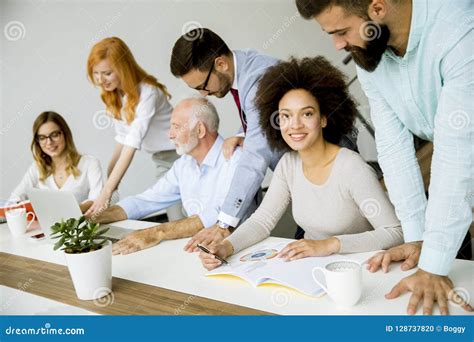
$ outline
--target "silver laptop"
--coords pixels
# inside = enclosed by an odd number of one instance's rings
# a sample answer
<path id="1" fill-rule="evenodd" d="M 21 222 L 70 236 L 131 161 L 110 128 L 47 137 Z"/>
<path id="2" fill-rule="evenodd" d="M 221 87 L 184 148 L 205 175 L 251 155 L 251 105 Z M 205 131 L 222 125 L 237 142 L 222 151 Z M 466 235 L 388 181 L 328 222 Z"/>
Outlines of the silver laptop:
<path id="1" fill-rule="evenodd" d="M 40 226 L 47 237 L 51 235 L 50 227 L 57 222 L 71 218 L 78 218 L 82 216 L 82 213 L 79 205 L 73 193 L 69 191 L 34 189 L 29 189 L 27 193 L 38 219 Z M 101 227 L 111 228 L 103 235 L 113 241 L 117 241 L 126 235 L 132 232 L 133 230 L 115 226 L 108 224 L 101 224 Z"/>

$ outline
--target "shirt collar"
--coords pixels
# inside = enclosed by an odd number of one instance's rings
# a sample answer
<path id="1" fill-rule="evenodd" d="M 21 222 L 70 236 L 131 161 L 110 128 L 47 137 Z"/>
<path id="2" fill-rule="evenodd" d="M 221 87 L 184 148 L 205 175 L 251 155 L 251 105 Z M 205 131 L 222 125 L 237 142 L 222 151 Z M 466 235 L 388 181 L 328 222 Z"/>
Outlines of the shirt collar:
<path id="1" fill-rule="evenodd" d="M 206 155 L 202 163 L 202 165 L 206 165 L 211 167 L 215 166 L 219 157 L 220 156 L 222 147 L 224 140 L 219 134 L 216 140 L 211 148 Z"/>
<path id="2" fill-rule="evenodd" d="M 409 36 L 407 47 L 407 53 L 411 51 L 417 47 L 419 43 L 424 30 L 425 24 L 426 24 L 428 11 L 427 7 L 426 0 L 418 0 L 416 1 L 412 1 L 412 17 Z"/>
<path id="3" fill-rule="evenodd" d="M 232 86 L 232 89 L 238 90 L 237 79 L 237 65 L 236 56 L 235 52 L 231 53 L 233 54 L 234 74 L 234 78 Z"/>

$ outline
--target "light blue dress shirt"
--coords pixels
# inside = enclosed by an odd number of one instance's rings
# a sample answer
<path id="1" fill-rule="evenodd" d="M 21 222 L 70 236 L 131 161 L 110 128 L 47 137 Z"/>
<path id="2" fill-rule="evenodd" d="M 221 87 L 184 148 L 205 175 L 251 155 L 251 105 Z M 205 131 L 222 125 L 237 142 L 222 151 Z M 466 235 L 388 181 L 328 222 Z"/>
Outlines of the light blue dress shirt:
<path id="1" fill-rule="evenodd" d="M 123 208 L 129 219 L 138 219 L 182 201 L 187 216 L 198 215 L 205 228 L 214 225 L 232 180 L 241 152 L 240 147 L 235 151 L 230 160 L 226 161 L 222 153 L 223 138 L 219 135 L 200 166 L 195 159 L 188 155 L 184 155 L 175 161 L 171 169 L 152 187 L 141 194 L 123 199 L 117 205 Z M 255 211 L 255 203 L 248 208 Z"/>
<path id="2" fill-rule="evenodd" d="M 358 68 L 359 79 L 370 103 L 372 120 L 376 130 L 376 142 L 379 159 L 391 200 L 395 206 L 397 215 L 401 222 L 406 242 L 424 240 L 419 263 L 421 269 L 438 275 L 447 275 L 449 271 L 472 220 L 474 169 L 473 159 L 474 147 L 474 35 L 473 31 L 474 9 L 472 1 L 460 0 L 453 1 L 425 0 L 414 0 L 412 18 L 407 51 L 403 57 L 396 56 L 390 49 L 385 52 L 377 69 L 371 73 Z M 434 148 L 428 201 L 425 195 L 422 179 L 413 144 L 412 134 L 433 142 Z"/>

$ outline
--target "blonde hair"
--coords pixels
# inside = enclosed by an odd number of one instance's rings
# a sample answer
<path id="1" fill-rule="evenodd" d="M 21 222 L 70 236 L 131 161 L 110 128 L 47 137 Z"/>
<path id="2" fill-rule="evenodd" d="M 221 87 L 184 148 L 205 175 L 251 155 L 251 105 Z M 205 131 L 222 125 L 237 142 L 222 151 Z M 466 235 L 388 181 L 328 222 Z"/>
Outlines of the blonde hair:
<path id="1" fill-rule="evenodd" d="M 126 44 L 119 37 L 110 37 L 102 40 L 94 45 L 88 57 L 87 70 L 88 76 L 91 82 L 96 85 L 93 75 L 93 67 L 103 60 L 108 60 L 113 70 L 117 75 L 120 81 L 121 89 L 127 96 L 127 101 L 124 109 L 125 113 L 125 121 L 129 124 L 134 120 L 136 107 L 139 101 L 139 83 L 144 82 L 158 88 L 169 98 L 172 98 L 165 85 L 159 83 L 155 77 L 146 73 L 137 63 L 132 53 Z M 110 91 L 101 90 L 101 97 L 106 106 L 107 111 L 117 120 L 121 120 L 122 99 L 117 89 Z"/>
<path id="2" fill-rule="evenodd" d="M 53 162 L 51 157 L 45 153 L 43 151 L 37 139 L 38 131 L 42 125 L 48 122 L 54 122 L 60 129 L 65 139 L 66 169 L 67 174 L 73 174 L 75 178 L 81 174 L 77 166 L 81 158 L 81 157 L 76 148 L 74 143 L 71 131 L 64 118 L 56 112 L 50 111 L 46 111 L 39 115 L 34 122 L 33 127 L 33 139 L 31 145 L 31 150 L 35 161 L 39 171 L 39 180 L 42 182 L 54 172 Z"/>

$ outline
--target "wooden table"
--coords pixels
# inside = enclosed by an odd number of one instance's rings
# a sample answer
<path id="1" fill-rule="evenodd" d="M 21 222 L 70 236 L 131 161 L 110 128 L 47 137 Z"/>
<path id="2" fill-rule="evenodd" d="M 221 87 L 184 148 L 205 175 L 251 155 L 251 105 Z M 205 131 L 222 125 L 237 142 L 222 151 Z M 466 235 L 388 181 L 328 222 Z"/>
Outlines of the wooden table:
<path id="1" fill-rule="evenodd" d="M 47 262 L 6 253 L 0 252 L 0 285 L 18 289 L 63 303 L 88 310 L 96 313 L 110 315 L 266 315 L 270 313 L 184 293 L 114 277 L 112 282 L 113 292 L 107 296 L 94 301 L 85 301 L 77 299 L 67 267 Z M 28 282 L 28 286 L 17 286 Z"/>

